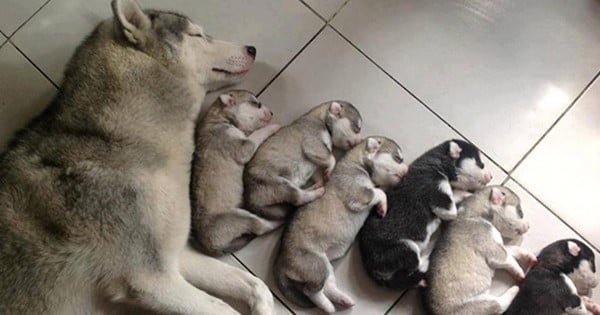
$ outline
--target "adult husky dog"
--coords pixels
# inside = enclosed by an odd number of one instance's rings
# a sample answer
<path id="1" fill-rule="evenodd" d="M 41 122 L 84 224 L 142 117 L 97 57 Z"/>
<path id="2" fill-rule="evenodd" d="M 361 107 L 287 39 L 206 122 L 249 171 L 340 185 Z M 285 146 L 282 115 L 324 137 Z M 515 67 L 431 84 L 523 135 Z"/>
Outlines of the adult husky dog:
<path id="1" fill-rule="evenodd" d="M 61 89 L 49 108 L 16 137 L 0 159 L 0 314 L 88 314 L 98 312 L 103 295 L 114 301 L 129 301 L 158 312 L 185 314 L 238 314 L 235 310 L 215 296 L 247 300 L 253 314 L 270 314 L 274 311 L 272 295 L 262 281 L 240 270 L 186 248 L 190 223 L 189 185 L 195 120 L 207 90 L 230 84 L 240 79 L 252 64 L 256 52 L 254 48 L 215 40 L 206 35 L 201 28 L 182 15 L 152 10 L 142 11 L 134 0 L 114 0 L 112 4 L 114 18 L 101 23 L 77 50 L 67 67 Z"/>

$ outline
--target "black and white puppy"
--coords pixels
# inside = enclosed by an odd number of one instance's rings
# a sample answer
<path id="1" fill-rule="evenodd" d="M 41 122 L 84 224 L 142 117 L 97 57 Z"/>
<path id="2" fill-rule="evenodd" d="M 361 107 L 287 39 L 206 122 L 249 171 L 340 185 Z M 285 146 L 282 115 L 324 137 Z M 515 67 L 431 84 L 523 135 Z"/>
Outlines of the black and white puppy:
<path id="1" fill-rule="evenodd" d="M 597 306 L 586 297 L 591 295 L 591 290 L 598 285 L 598 278 L 596 273 L 594 252 L 581 241 L 573 239 L 566 239 L 554 242 L 543 249 L 537 257 L 538 263 L 530 270 L 525 279 L 520 285 L 520 291 L 504 314 L 511 315 L 528 314 L 558 315 L 569 314 L 597 314 Z"/>
<path id="2" fill-rule="evenodd" d="M 387 193 L 388 203 L 388 214 L 384 219 L 372 215 L 368 218 L 359 235 L 359 242 L 363 262 L 367 272 L 378 284 L 393 288 L 404 289 L 424 284 L 424 275 L 429 266 L 429 256 L 433 250 L 434 240 L 431 236 L 438 228 L 442 220 L 450 220 L 457 217 L 457 209 L 453 193 L 454 188 L 464 191 L 472 191 L 483 187 L 490 181 L 492 176 L 481 161 L 479 150 L 473 144 L 460 140 L 449 140 L 426 152 L 411 164 L 407 174 L 399 184 Z"/>

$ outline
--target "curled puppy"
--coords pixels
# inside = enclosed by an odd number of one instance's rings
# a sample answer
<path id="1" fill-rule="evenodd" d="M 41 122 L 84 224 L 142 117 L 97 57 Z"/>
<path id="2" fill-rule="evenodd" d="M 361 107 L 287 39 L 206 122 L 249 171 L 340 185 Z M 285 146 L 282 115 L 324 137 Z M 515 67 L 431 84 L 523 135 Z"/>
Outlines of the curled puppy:
<path id="1" fill-rule="evenodd" d="M 336 166 L 326 187 L 325 196 L 298 209 L 283 234 L 274 268 L 275 279 L 279 288 L 287 298 L 300 305 L 308 307 L 315 305 L 328 313 L 335 312 L 334 304 L 347 308 L 354 304 L 351 298 L 337 288 L 332 266 L 330 262 L 343 256 L 351 245 L 372 207 L 376 206 L 377 215 L 384 216 L 387 209 L 386 195 L 383 190 L 376 187 L 388 187 L 397 183 L 406 172 L 407 168 L 403 162 L 399 147 L 395 142 L 383 137 L 370 137 L 346 154 Z"/>
<path id="2" fill-rule="evenodd" d="M 192 234 L 195 239 L 194 245 L 206 254 L 217 256 L 234 251 L 242 247 L 254 236 L 263 234 L 278 227 L 283 222 L 269 221 L 241 208 L 243 199 L 243 185 L 242 180 L 244 165 L 250 160 L 258 146 L 268 137 L 279 129 L 278 125 L 268 125 L 272 117 L 272 112 L 260 103 L 251 92 L 240 90 L 233 90 L 221 95 L 210 107 L 205 117 L 199 122 L 196 132 L 196 148 L 192 171 L 191 192 L 192 196 Z"/>
<path id="3" fill-rule="evenodd" d="M 247 166 L 244 174 L 245 196 L 246 207 L 251 211 L 261 216 L 274 220 L 283 220 L 290 212 L 291 206 L 297 207 L 321 197 L 324 193 L 323 182 L 332 171 L 336 163 L 332 150 L 332 145 L 346 151 L 361 141 L 360 131 L 362 124 L 362 119 L 358 111 L 352 104 L 341 101 L 331 101 L 317 106 L 290 124 L 284 127 L 266 141 L 258 150 Z M 311 180 L 315 184 L 311 187 L 304 188 Z"/>
<path id="4" fill-rule="evenodd" d="M 473 190 L 485 186 L 491 179 L 491 175 L 484 167 L 477 148 L 471 144 L 460 140 L 452 140 L 443 143 L 426 152 L 411 164 L 407 175 L 399 184 L 388 192 L 389 206 L 389 215 L 382 219 L 372 215 L 368 218 L 359 236 L 359 243 L 363 262 L 369 276 L 381 285 L 398 289 L 406 289 L 420 284 L 424 285 L 423 279 L 429 264 L 429 256 L 435 243 L 434 233 L 438 228 L 442 220 L 454 219 L 458 213 L 453 195 L 453 188 L 458 187 L 463 190 Z"/>
<path id="5" fill-rule="evenodd" d="M 519 197 L 507 188 L 499 186 L 491 186 L 477 192 L 462 202 L 457 219 L 448 223 L 442 232 L 432 254 L 430 268 L 426 277 L 428 286 L 424 289 L 424 304 L 431 314 L 458 315 L 475 315 L 500 314 L 505 311 L 519 290 L 517 286 L 512 287 L 499 297 L 489 294 L 495 269 L 505 269 L 519 281 L 524 279 L 524 272 L 517 259 L 527 266 L 536 262 L 534 255 L 517 246 L 504 247 L 503 238 L 514 239 L 525 233 L 529 227 L 528 223 L 524 220 Z"/>
<path id="6" fill-rule="evenodd" d="M 598 285 L 598 278 L 596 273 L 594 252 L 581 241 L 573 239 L 563 239 L 555 242 L 545 247 L 537 257 L 538 263 L 530 270 L 525 279 L 520 285 L 520 290 L 505 314 L 510 315 L 528 315 L 532 314 L 549 315 L 578 314 L 599 314 L 598 305 L 592 302 L 587 296 L 591 296 L 591 290 Z"/>

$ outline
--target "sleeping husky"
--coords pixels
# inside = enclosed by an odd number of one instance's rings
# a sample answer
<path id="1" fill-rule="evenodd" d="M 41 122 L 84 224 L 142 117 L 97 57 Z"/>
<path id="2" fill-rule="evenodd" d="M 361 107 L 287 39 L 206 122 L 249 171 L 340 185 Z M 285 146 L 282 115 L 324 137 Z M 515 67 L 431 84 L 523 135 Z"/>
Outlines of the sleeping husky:
<path id="1" fill-rule="evenodd" d="M 195 120 L 206 92 L 239 81 L 254 62 L 255 48 L 216 40 L 205 34 L 202 28 L 180 14 L 152 10 L 142 11 L 134 0 L 114 0 L 112 4 L 114 18 L 101 23 L 77 50 L 68 65 L 60 90 L 48 109 L 17 135 L 0 159 L 0 314 L 96 314 L 107 300 L 133 303 L 147 309 L 172 314 L 239 314 L 219 298 L 246 299 L 253 314 L 273 314 L 273 301 L 271 293 L 263 282 L 247 273 L 186 248 L 190 224 L 189 184 Z"/>

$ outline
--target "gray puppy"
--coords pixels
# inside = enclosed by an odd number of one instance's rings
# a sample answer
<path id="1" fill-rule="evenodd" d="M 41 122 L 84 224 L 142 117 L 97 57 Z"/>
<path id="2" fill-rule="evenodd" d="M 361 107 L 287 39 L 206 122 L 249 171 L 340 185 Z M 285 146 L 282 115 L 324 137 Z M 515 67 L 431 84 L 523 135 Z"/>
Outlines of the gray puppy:
<path id="1" fill-rule="evenodd" d="M 108 301 L 131 302 L 149 309 L 170 314 L 239 314 L 216 296 L 246 300 L 255 315 L 273 313 L 273 297 L 264 283 L 248 273 L 190 249 L 187 245 L 190 227 L 189 176 L 194 147 L 193 134 L 198 113 L 207 90 L 239 81 L 254 61 L 255 48 L 208 38 L 200 27 L 184 16 L 168 12 L 151 10 L 143 11 L 134 0 L 113 0 L 112 5 L 114 18 L 103 21 L 77 49 L 67 67 L 61 88 L 49 108 L 20 133 L 0 158 L 0 314 L 93 314 L 101 311 Z"/>
<path id="2" fill-rule="evenodd" d="M 333 271 L 330 261 L 342 257 L 350 247 L 372 208 L 376 206 L 377 215 L 384 216 L 387 210 L 387 200 L 385 192 L 380 187 L 384 188 L 397 184 L 406 173 L 408 168 L 402 161 L 400 149 L 394 141 L 383 137 L 370 137 L 347 153 L 336 166 L 326 187 L 325 196 L 298 209 L 283 234 L 274 267 L 274 272 L 277 284 L 284 295 L 296 303 L 305 306 L 315 305 L 329 313 L 335 312 L 334 303 L 346 308 L 354 305 L 353 300 L 337 288 Z"/>
<path id="3" fill-rule="evenodd" d="M 279 129 L 279 125 L 266 126 L 272 118 L 272 112 L 260 103 L 251 92 L 240 90 L 233 90 L 221 95 L 208 110 L 203 119 L 199 122 L 196 133 L 196 149 L 192 175 L 192 228 L 196 243 L 203 252 L 215 256 L 237 250 L 246 244 L 252 236 L 261 235 L 278 227 L 282 222 L 271 222 L 241 208 L 243 200 L 243 186 L 242 179 L 244 166 L 252 157 L 257 147 L 267 138 Z"/>
<path id="4" fill-rule="evenodd" d="M 520 289 L 515 285 L 499 297 L 489 294 L 495 269 L 505 269 L 519 281 L 524 280 L 524 272 L 517 259 L 527 266 L 536 263 L 535 255 L 517 246 L 504 246 L 503 238 L 514 239 L 525 233 L 529 227 L 528 223 L 524 220 L 519 197 L 509 189 L 501 186 L 491 186 L 477 192 L 463 201 L 456 220 L 448 222 L 440 237 L 431 257 L 430 267 L 426 276 L 428 287 L 424 288 L 425 306 L 431 314 L 458 315 L 475 315 L 500 314 L 506 310 Z"/>
<path id="5" fill-rule="evenodd" d="M 360 131 L 362 124 L 362 119 L 357 109 L 351 103 L 340 101 L 330 101 L 317 106 L 287 126 L 283 127 L 261 145 L 252 159 L 247 165 L 244 176 L 245 188 L 244 192 L 246 207 L 251 211 L 264 217 L 275 220 L 283 220 L 290 212 L 290 206 L 300 206 L 321 197 L 324 193 L 323 184 L 335 166 L 336 161 L 332 151 L 332 146 L 346 151 L 361 141 Z M 304 187 L 312 180 L 314 185 L 308 188 Z"/>

